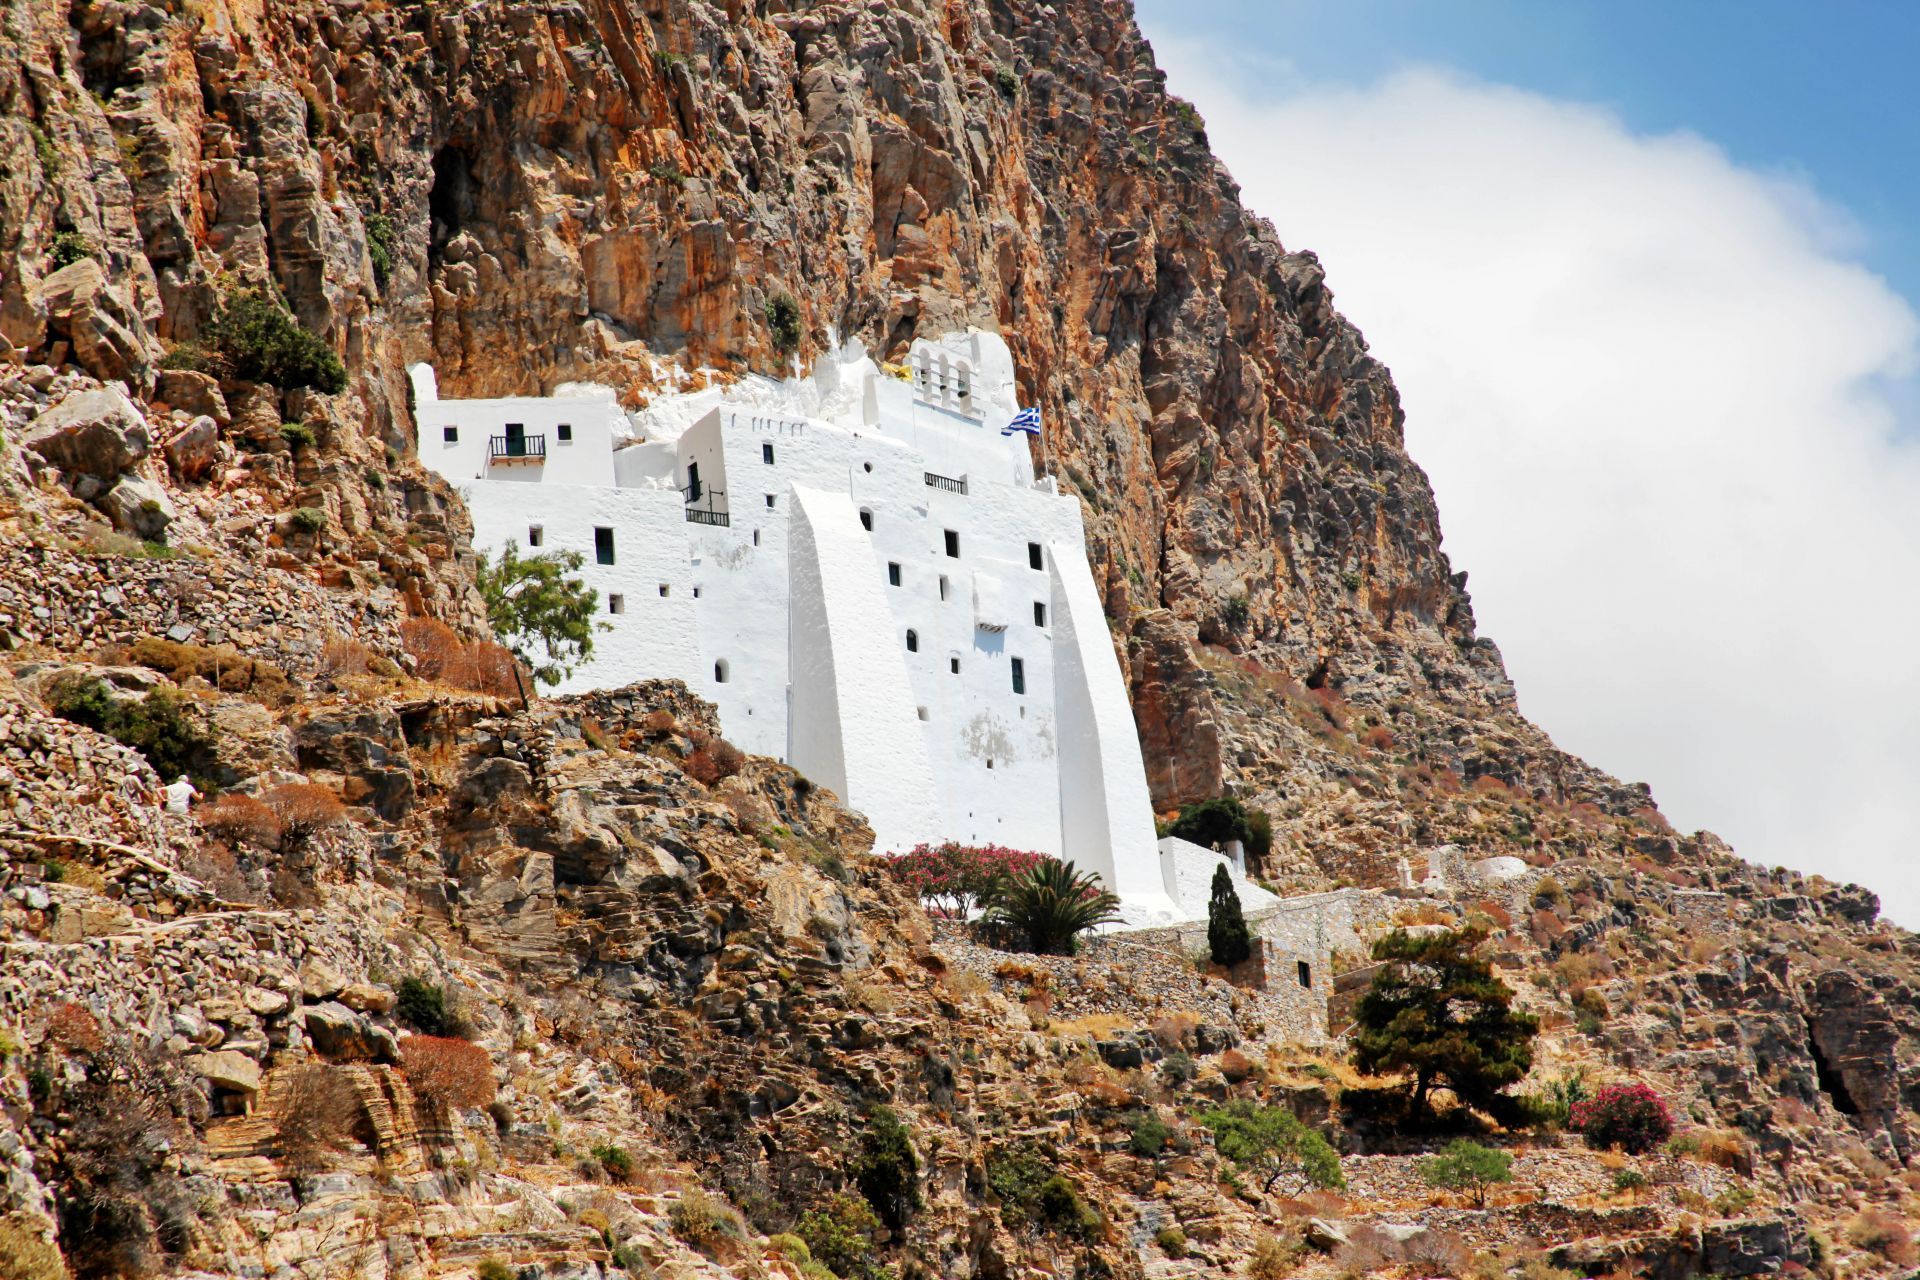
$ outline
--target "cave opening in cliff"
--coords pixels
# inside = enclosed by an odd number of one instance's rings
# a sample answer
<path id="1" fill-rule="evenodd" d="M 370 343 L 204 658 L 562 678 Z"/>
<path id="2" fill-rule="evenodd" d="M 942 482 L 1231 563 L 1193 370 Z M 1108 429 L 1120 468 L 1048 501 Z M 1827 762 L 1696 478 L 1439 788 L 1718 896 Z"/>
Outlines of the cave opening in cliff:
<path id="1" fill-rule="evenodd" d="M 472 211 L 472 182 L 469 158 L 461 148 L 449 145 L 438 150 L 433 157 L 434 180 L 429 195 L 429 206 L 432 222 L 432 245 L 436 250 L 459 231 Z"/>
<path id="2" fill-rule="evenodd" d="M 1823 1053 L 1811 1022 L 1808 1025 L 1807 1045 L 1815 1067 L 1818 1086 L 1827 1094 L 1837 1110 L 1846 1115 L 1859 1115 L 1860 1108 L 1848 1089 L 1841 1074 Z"/>

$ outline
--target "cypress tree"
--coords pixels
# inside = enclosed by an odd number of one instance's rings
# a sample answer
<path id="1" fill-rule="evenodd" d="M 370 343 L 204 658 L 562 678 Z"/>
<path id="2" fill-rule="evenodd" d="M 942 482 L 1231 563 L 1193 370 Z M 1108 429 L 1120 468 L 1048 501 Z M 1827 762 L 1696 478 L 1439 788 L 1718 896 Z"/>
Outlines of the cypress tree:
<path id="1" fill-rule="evenodd" d="M 1217 866 L 1212 882 L 1208 913 L 1208 940 L 1211 959 L 1214 963 L 1229 967 L 1243 962 L 1250 957 L 1252 949 L 1250 934 L 1237 893 L 1232 884 L 1226 864 Z"/>

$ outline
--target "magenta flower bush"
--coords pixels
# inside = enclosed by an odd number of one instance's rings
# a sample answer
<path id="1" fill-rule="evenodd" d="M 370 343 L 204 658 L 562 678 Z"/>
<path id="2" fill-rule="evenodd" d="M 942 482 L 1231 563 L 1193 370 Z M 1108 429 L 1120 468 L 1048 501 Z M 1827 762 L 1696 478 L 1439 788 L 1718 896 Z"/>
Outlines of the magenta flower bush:
<path id="1" fill-rule="evenodd" d="M 1047 859 L 1047 855 L 995 845 L 974 846 L 948 841 L 937 844 L 921 843 L 906 853 L 893 856 L 891 864 L 892 875 L 918 896 L 930 914 L 964 920 L 982 904 L 995 883 L 1023 874 Z"/>
<path id="2" fill-rule="evenodd" d="M 1603 1086 L 1592 1098 L 1575 1103 L 1571 1111 L 1571 1128 L 1584 1135 L 1589 1145 L 1598 1148 L 1618 1148 L 1632 1154 L 1644 1153 L 1665 1142 L 1672 1135 L 1674 1123 L 1666 1102 L 1655 1090 L 1644 1084 Z"/>

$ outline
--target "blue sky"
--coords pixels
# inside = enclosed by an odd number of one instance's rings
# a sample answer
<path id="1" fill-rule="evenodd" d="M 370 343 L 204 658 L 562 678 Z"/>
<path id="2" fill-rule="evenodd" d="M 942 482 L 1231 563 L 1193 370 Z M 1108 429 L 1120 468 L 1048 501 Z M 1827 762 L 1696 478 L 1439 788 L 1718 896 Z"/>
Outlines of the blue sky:
<path id="1" fill-rule="evenodd" d="M 1920 43 L 1920 3 L 1475 1 L 1139 0 L 1139 16 L 1173 92 L 1192 99 L 1250 208 L 1271 219 L 1287 247 L 1318 252 L 1337 302 L 1392 371 L 1406 411 L 1406 446 L 1432 479 L 1453 564 L 1468 571 L 1480 630 L 1500 645 L 1524 712 L 1568 749 L 1627 781 L 1645 781 L 1677 827 L 1717 831 L 1748 859 L 1868 884 L 1895 920 L 1920 928 L 1920 668 L 1911 655 L 1920 607 L 1920 306 L 1920 100 L 1902 63 Z"/>
<path id="2" fill-rule="evenodd" d="M 1742 166 L 1799 177 L 1852 216 L 1860 237 L 1849 249 L 1909 299 L 1920 298 L 1920 82 L 1912 65 L 1920 43 L 1920 3 L 1788 0 L 1470 0 L 1136 0 L 1140 20 L 1152 39 L 1177 33 L 1271 60 L 1278 73 L 1270 89 L 1367 82 L 1408 65 L 1438 66 L 1546 95 L 1605 106 L 1639 133 L 1690 130 L 1717 144 Z"/>

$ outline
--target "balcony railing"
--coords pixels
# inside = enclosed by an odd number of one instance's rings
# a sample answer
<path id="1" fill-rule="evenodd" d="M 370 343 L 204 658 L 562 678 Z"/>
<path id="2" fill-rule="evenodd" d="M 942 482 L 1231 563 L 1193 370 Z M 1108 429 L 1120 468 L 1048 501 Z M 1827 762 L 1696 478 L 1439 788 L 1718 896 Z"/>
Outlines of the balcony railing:
<path id="1" fill-rule="evenodd" d="M 924 483 L 928 486 L 964 496 L 968 491 L 967 482 L 964 477 L 956 479 L 931 472 L 924 472 Z"/>
<path id="2" fill-rule="evenodd" d="M 688 522 L 723 527 L 730 527 L 730 514 L 724 507 L 725 494 L 723 490 L 697 483 L 681 487 L 685 505 L 685 518 Z"/>
<path id="3" fill-rule="evenodd" d="M 546 439 L 544 434 L 521 436 L 489 436 L 488 458 L 490 462 L 522 462 L 543 463 L 546 456 Z"/>

